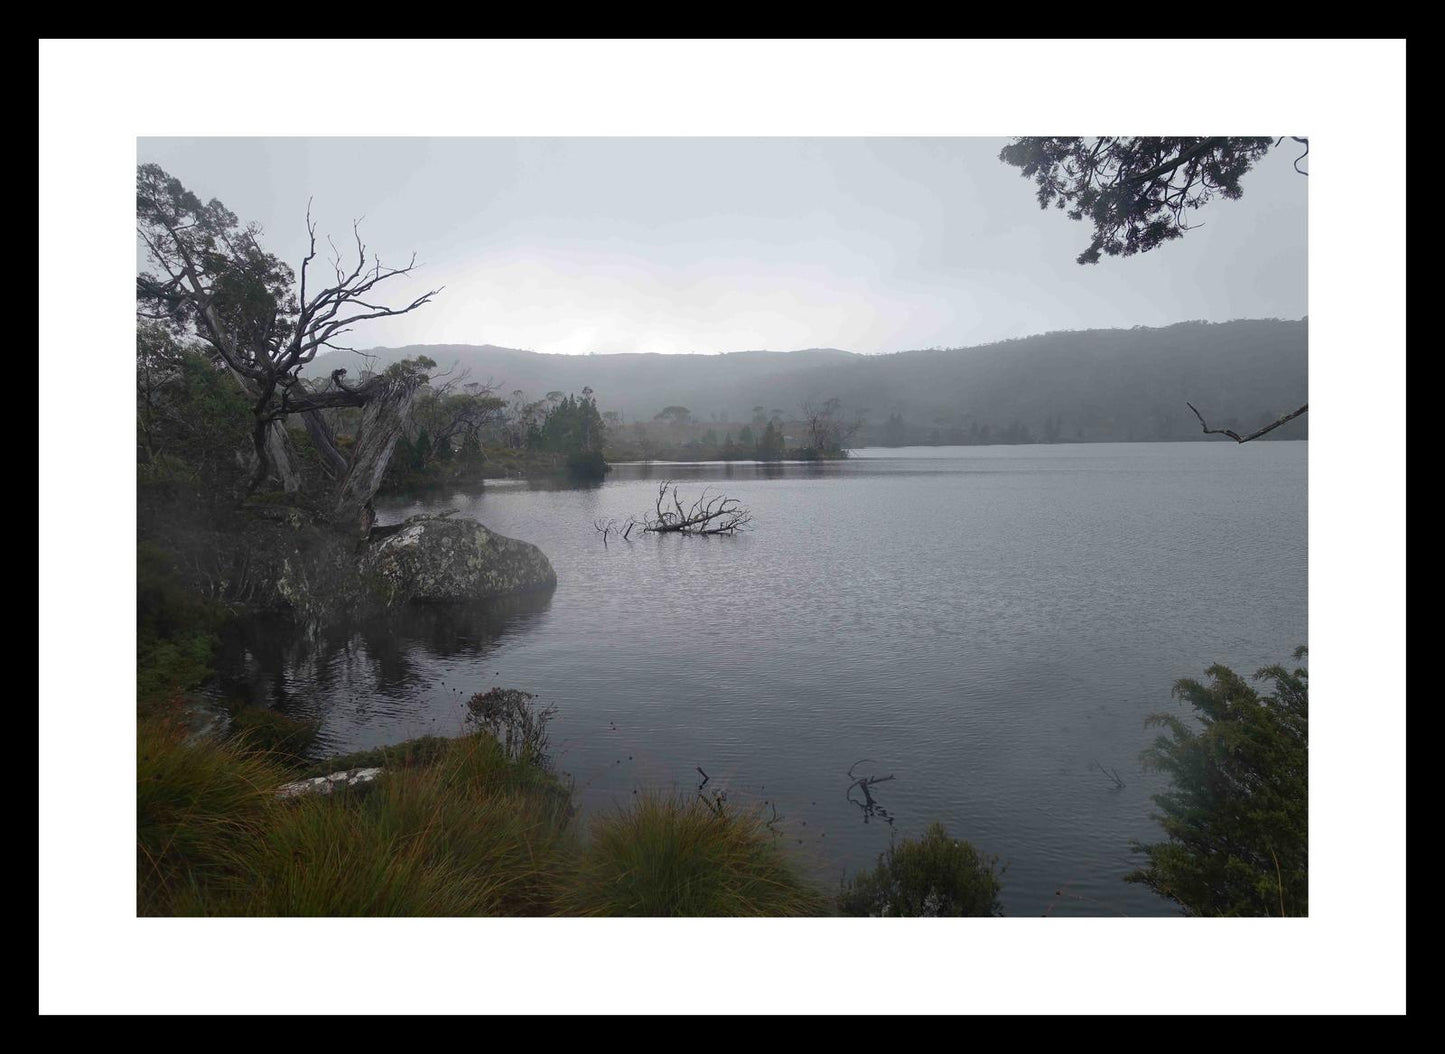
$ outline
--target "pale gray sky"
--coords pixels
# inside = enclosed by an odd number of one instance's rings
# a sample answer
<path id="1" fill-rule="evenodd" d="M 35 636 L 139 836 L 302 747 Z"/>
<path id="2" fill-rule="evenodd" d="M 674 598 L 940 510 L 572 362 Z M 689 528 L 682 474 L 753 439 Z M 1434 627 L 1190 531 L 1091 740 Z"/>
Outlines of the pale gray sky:
<path id="1" fill-rule="evenodd" d="M 1205 225 L 1147 254 L 1085 267 L 1073 262 L 1088 241 L 1089 227 L 1036 204 L 1031 183 L 996 158 L 1005 139 L 578 138 L 574 139 L 214 138 L 138 140 L 138 159 L 158 163 L 204 199 L 218 198 L 242 219 L 263 225 L 265 246 L 296 267 L 304 253 L 307 198 L 323 232 L 347 252 L 352 218 L 363 217 L 363 238 L 390 264 L 418 254 L 418 279 L 393 295 L 446 285 L 433 305 L 357 333 L 357 346 L 450 343 L 494 344 L 546 352 L 709 352 L 830 346 L 867 353 L 982 343 L 1044 331 L 1306 315 L 1306 178 L 1293 172 L 1287 150 L 1273 152 L 1245 178 L 1240 201 L 1214 200 L 1196 216 Z"/>

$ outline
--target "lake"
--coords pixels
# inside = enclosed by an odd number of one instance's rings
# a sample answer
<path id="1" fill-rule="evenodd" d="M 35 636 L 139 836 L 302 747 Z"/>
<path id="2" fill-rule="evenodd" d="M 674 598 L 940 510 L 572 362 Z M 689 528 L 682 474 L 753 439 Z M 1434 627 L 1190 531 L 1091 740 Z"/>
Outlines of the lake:
<path id="1" fill-rule="evenodd" d="M 1128 842 L 1161 838 L 1149 800 L 1165 783 L 1139 766 L 1149 712 L 1179 708 L 1170 686 L 1220 661 L 1243 672 L 1284 660 L 1307 639 L 1307 442 L 1262 442 L 867 449 L 840 463 L 618 464 L 603 484 L 583 489 L 496 481 L 477 491 L 377 502 L 379 524 L 448 508 L 541 547 L 558 571 L 556 592 L 482 612 L 415 611 L 403 619 L 317 640 L 275 640 L 256 633 L 228 642 L 219 689 L 322 721 L 322 748 L 337 753 L 460 728 L 466 698 L 493 685 L 525 689 L 559 710 L 550 728 L 558 767 L 575 778 L 583 812 L 615 807 L 643 788 L 667 788 L 728 794 L 728 804 L 776 810 L 778 836 L 825 883 L 873 863 L 892 838 L 919 834 L 933 820 L 1005 862 L 1003 901 L 1008 915 L 1173 915 L 1166 901 L 1120 878 L 1137 864 Z M 714 538 L 638 535 L 604 544 L 593 521 L 647 512 L 665 479 L 678 482 L 684 501 L 706 489 L 738 497 L 754 514 L 750 533 Z M 859 776 L 881 777 L 866 793 L 848 786 Z"/>

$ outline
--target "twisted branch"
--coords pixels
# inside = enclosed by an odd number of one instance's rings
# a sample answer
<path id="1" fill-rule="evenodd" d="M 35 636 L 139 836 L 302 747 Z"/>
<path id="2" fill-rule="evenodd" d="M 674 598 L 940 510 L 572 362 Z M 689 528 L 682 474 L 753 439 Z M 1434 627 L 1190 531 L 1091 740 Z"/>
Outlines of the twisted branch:
<path id="1" fill-rule="evenodd" d="M 1198 410 L 1191 403 L 1185 402 L 1199 420 L 1205 434 L 1224 434 L 1238 443 L 1244 443 L 1258 438 L 1277 428 L 1291 420 L 1306 413 L 1308 409 L 1308 403 L 1270 424 L 1246 436 L 1241 436 L 1235 431 L 1228 429 L 1211 429 Z"/>

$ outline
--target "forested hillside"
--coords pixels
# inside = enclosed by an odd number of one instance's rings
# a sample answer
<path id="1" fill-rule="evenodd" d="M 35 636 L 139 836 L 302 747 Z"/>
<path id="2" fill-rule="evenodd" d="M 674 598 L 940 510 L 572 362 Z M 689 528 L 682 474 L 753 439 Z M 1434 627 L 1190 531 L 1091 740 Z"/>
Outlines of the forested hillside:
<path id="1" fill-rule="evenodd" d="M 747 422 L 763 414 L 792 418 L 803 403 L 837 397 L 848 414 L 865 420 L 859 442 L 891 445 L 940 443 L 1134 441 L 1204 438 L 1185 401 L 1199 407 L 1214 428 L 1254 429 L 1307 401 L 1307 321 L 1187 322 L 1166 327 L 1057 332 L 969 348 L 915 350 L 882 355 L 860 355 L 833 349 L 693 355 L 624 354 L 585 356 L 550 355 L 491 346 L 433 345 L 371 350 L 376 368 L 425 353 L 443 369 L 468 370 L 471 380 L 495 382 L 504 398 L 517 389 L 536 399 L 550 391 L 575 392 L 591 387 L 603 412 L 616 412 L 623 422 L 650 421 L 666 407 L 687 407 L 693 421 Z M 310 370 L 312 376 L 345 364 L 354 375 L 362 365 L 353 354 L 336 353 L 319 358 Z M 1308 432 L 1304 416 L 1273 432 L 1269 438 L 1304 438 Z"/>

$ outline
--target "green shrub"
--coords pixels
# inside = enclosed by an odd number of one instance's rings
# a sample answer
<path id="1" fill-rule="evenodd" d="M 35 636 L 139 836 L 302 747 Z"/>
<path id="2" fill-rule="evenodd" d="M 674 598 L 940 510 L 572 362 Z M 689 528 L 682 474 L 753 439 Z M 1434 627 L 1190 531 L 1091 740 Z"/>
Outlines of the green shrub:
<path id="1" fill-rule="evenodd" d="M 639 798 L 632 808 L 595 819 L 575 870 L 561 898 L 564 914 L 623 916 L 792 916 L 824 914 L 827 900 L 797 873 L 758 814 L 718 813 L 701 801 L 649 793 Z"/>
<path id="2" fill-rule="evenodd" d="M 137 702 L 142 711 L 155 709 L 204 682 L 211 675 L 211 659 L 222 617 L 217 609 L 184 588 L 175 572 L 171 555 L 153 544 L 141 543 L 137 549 Z"/>
<path id="3" fill-rule="evenodd" d="M 1167 729 L 1142 756 L 1146 766 L 1170 774 L 1173 789 L 1153 797 L 1162 812 L 1156 816 L 1168 836 L 1167 842 L 1132 847 L 1147 857 L 1147 866 L 1125 877 L 1175 901 L 1190 915 L 1305 916 L 1308 912 L 1308 671 L 1302 667 L 1289 671 L 1278 665 L 1259 670 L 1254 679 L 1272 682 L 1274 691 L 1262 696 L 1242 677 L 1223 665 L 1209 667 L 1207 684 L 1184 678 L 1175 685 L 1173 694 L 1194 708 L 1197 727 L 1170 713 L 1152 714 L 1146 723 Z M 1303 646 L 1293 653 L 1297 661 L 1307 653 Z"/>
<path id="4" fill-rule="evenodd" d="M 508 758 L 528 764 L 545 767 L 550 763 L 547 725 L 556 712 L 556 707 L 535 707 L 533 694 L 514 689 L 495 688 L 475 695 L 467 701 L 468 715 L 467 720 L 485 730 L 501 744 Z"/>
<path id="5" fill-rule="evenodd" d="M 301 761 L 319 733 L 320 725 L 318 721 L 294 718 L 269 708 L 254 706 L 245 706 L 232 711 L 229 733 L 246 750 L 273 755 L 280 762 L 294 764 Z"/>
<path id="6" fill-rule="evenodd" d="M 1002 885 L 996 858 L 982 854 L 969 842 L 952 838 L 942 824 L 933 823 L 919 840 L 906 839 L 881 854 L 875 871 L 858 875 L 845 884 L 838 897 L 839 913 L 846 916 L 995 916 L 1003 914 L 998 898 Z"/>
<path id="7" fill-rule="evenodd" d="M 581 480 L 602 480 L 610 469 L 600 450 L 574 452 L 568 455 L 566 461 L 567 472 L 571 477 Z"/>

